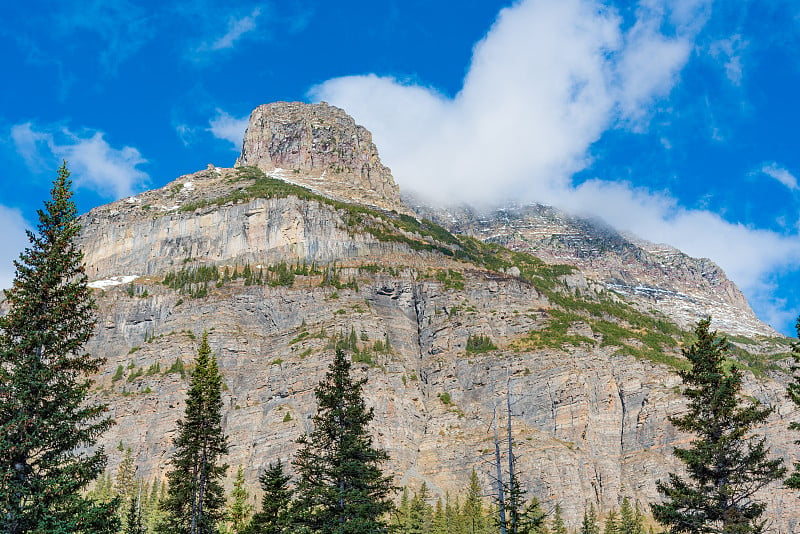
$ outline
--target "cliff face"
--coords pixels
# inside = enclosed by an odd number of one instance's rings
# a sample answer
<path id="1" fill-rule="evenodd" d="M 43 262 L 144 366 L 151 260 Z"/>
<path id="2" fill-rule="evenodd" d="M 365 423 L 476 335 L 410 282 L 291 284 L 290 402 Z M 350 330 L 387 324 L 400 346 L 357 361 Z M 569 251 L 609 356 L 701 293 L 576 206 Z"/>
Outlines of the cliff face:
<path id="1" fill-rule="evenodd" d="M 742 293 L 717 265 L 707 258 L 693 258 L 668 245 L 650 243 L 634 236 L 623 235 L 601 221 L 571 216 L 552 207 L 534 204 L 523 206 L 512 206 L 486 213 L 478 212 L 468 207 L 434 208 L 419 205 L 414 208 L 418 215 L 430 218 L 455 232 L 474 236 L 481 240 L 498 243 L 515 250 L 530 252 L 548 262 L 574 265 L 587 275 L 600 281 L 610 290 L 621 295 L 644 310 L 655 309 L 684 327 L 689 328 L 700 319 L 709 315 L 714 317 L 716 328 L 732 334 L 776 336 L 776 332 L 757 318 Z"/>
<path id="2" fill-rule="evenodd" d="M 175 362 L 192 363 L 202 332 L 206 330 L 225 379 L 225 430 L 232 444 L 228 464 L 242 464 L 252 487 L 266 464 L 279 458 L 289 462 L 299 434 L 308 431 L 315 408 L 313 390 L 329 364 L 335 342 L 354 337 L 356 372 L 368 376 L 367 403 L 375 409 L 375 441 L 389 452 L 396 483 L 416 488 L 424 480 L 436 494 L 461 492 L 474 466 L 487 493 L 491 487 L 487 462 L 495 410 L 502 410 L 508 393 L 512 399 L 514 437 L 525 484 L 549 508 L 560 502 L 571 525 L 577 524 L 587 502 L 609 511 L 626 495 L 645 503 L 656 499 L 655 481 L 678 467 L 670 451 L 688 438 L 675 432 L 667 417 L 684 409 L 673 364 L 681 335 L 677 328 L 641 312 L 610 291 L 602 270 L 550 267 L 530 257 L 456 238 L 442 229 L 391 211 L 338 202 L 344 190 L 332 185 L 326 197 L 291 188 L 246 167 L 255 164 L 280 179 L 274 167 L 289 168 L 295 154 L 308 153 L 301 161 L 325 161 L 306 145 L 319 136 L 302 137 L 298 150 L 257 148 L 266 135 L 249 130 L 239 169 L 210 169 L 182 177 L 163 188 L 93 210 L 85 216 L 81 243 L 99 307 L 99 326 L 87 350 L 109 359 L 96 381 L 95 398 L 109 403 L 117 425 L 103 437 L 112 473 L 123 458 L 117 444 L 132 448 L 142 477 L 164 476 L 177 418 L 182 417 L 188 379 Z M 800 416 L 784 397 L 783 375 L 768 365 L 747 374 L 746 393 L 777 408 L 765 431 L 773 453 L 790 457 L 798 451 L 785 425 Z M 770 514 L 785 531 L 800 529 L 795 497 L 775 485 L 764 493 Z M 657 254 L 627 240 L 615 254 L 637 256 L 642 273 Z M 658 352 L 631 322 L 633 315 L 660 331 Z M 369 206 L 400 206 L 398 199 L 373 184 Z M 487 335 L 496 347 L 485 352 L 467 349 L 468 338 Z M 765 352 L 786 351 L 783 339 L 754 339 Z M 270 108 L 270 116 L 295 116 L 291 106 Z M 273 131 L 269 147 L 296 146 L 280 137 Z M 315 163 L 300 163 L 301 173 L 326 172 Z M 165 277 L 183 272 L 185 282 L 164 284 Z M 287 268 L 297 273 L 292 280 L 277 276 Z M 215 268 L 219 279 L 195 276 Z M 551 251 L 547 261 L 565 263 L 557 254 Z M 261 120 L 257 109 L 250 128 Z M 716 294 L 710 281 L 706 293 Z"/>
<path id="3" fill-rule="evenodd" d="M 342 110 L 324 103 L 314 104 L 279 102 L 260 106 L 252 112 L 237 165 L 255 166 L 289 181 L 307 186 L 335 198 L 404 211 L 397 187 L 388 168 L 382 164 L 370 132 L 361 126 Z"/>

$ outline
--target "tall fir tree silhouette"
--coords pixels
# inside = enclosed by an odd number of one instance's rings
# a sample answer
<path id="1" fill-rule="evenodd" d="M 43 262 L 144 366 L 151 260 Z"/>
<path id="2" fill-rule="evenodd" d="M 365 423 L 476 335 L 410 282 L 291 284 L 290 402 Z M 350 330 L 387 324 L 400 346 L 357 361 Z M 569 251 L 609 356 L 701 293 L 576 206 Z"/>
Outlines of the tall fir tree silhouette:
<path id="1" fill-rule="evenodd" d="M 754 400 L 746 400 L 741 396 L 742 381 L 741 372 L 727 361 L 729 342 L 710 330 L 710 318 L 699 321 L 695 333 L 698 341 L 682 351 L 691 364 L 691 369 L 678 371 L 686 388 L 684 394 L 689 400 L 687 414 L 670 419 L 679 430 L 695 434 L 696 438 L 688 448 L 675 448 L 674 453 L 686 466 L 687 478 L 671 473 L 667 482 L 659 481 L 656 488 L 666 497 L 664 503 L 651 505 L 654 517 L 672 533 L 706 533 L 710 532 L 752 534 L 763 532 L 765 523 L 760 520 L 766 506 L 755 499 L 755 492 L 783 476 L 782 458 L 769 460 L 764 438 L 751 437 L 754 427 L 765 422 L 773 409 L 761 406 Z"/>
<path id="2" fill-rule="evenodd" d="M 54 181 L 50 198 L 38 212 L 37 232 L 28 232 L 29 245 L 15 262 L 16 273 L 12 288 L 4 292 L 10 311 L 0 319 L 0 531 L 8 533 L 40 532 L 100 533 L 117 531 L 118 522 L 114 513 L 117 502 L 95 503 L 83 496 L 87 485 L 101 474 L 107 461 L 103 449 L 95 447 L 97 438 L 112 425 L 105 405 L 86 403 L 91 383 L 87 376 L 98 371 L 105 360 L 83 353 L 83 347 L 93 334 L 95 325 L 94 304 L 84 271 L 82 252 L 76 246 L 75 239 L 80 229 L 72 196 L 70 174 L 64 161 Z"/>
<path id="3" fill-rule="evenodd" d="M 368 427 L 374 417 L 373 410 L 366 407 L 362 392 L 366 379 L 354 379 L 351 375 L 351 363 L 342 350 L 336 350 L 334 359 L 326 375 L 315 390 L 318 408 L 313 420 L 314 429 L 297 440 L 300 446 L 294 461 L 298 477 L 294 515 L 298 526 L 318 533 L 361 534 L 387 532 L 388 513 L 394 508 L 389 496 L 394 492 L 391 477 L 382 474 L 381 465 L 389 459 L 387 453 L 375 447 Z"/>
<path id="4" fill-rule="evenodd" d="M 166 499 L 160 504 L 165 516 L 157 528 L 159 532 L 174 534 L 216 534 L 225 514 L 225 495 L 221 480 L 225 475 L 228 466 L 221 463 L 221 459 L 228 451 L 228 444 L 222 428 L 222 378 L 218 368 L 216 359 L 211 352 L 206 331 L 203 335 L 192 374 L 186 404 L 184 419 L 177 422 L 178 431 L 173 443 L 176 449 L 171 459 L 171 470 L 167 473 L 168 487 Z"/>

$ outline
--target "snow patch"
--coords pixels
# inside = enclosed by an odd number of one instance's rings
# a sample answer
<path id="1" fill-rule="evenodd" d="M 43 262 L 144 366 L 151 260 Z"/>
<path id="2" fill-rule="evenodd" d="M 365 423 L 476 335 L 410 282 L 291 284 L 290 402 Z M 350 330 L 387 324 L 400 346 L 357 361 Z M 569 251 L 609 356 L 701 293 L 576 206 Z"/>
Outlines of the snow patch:
<path id="1" fill-rule="evenodd" d="M 193 191 L 195 188 L 195 186 L 193 182 L 191 181 L 189 181 L 183 184 L 183 189 L 185 189 L 187 191 Z"/>
<path id="2" fill-rule="evenodd" d="M 138 275 L 127 275 L 121 276 L 112 277 L 108 279 L 94 281 L 87 283 L 88 287 L 96 289 L 102 289 L 104 290 L 108 288 L 121 285 L 126 284 L 131 282 L 139 277 Z"/>

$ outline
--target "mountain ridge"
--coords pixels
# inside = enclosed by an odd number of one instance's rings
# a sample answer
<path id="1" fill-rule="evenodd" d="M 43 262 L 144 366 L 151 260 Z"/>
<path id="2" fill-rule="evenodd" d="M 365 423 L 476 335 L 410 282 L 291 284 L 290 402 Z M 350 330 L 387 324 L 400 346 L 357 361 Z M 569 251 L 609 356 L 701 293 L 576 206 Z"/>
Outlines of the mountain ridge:
<path id="1" fill-rule="evenodd" d="M 251 487 L 267 462 L 290 458 L 314 411 L 313 391 L 335 347 L 346 345 L 358 372 L 369 378 L 365 398 L 375 410 L 375 441 L 391 454 L 390 471 L 401 485 L 427 484 L 435 494 L 459 492 L 475 466 L 486 490 L 491 484 L 481 452 L 490 447 L 489 422 L 507 386 L 515 400 L 514 429 L 526 485 L 549 508 L 560 502 L 570 525 L 577 525 L 587 501 L 609 512 L 623 495 L 646 503 L 658 499 L 654 481 L 679 467 L 670 450 L 687 439 L 672 427 L 667 418 L 683 409 L 675 367 L 681 367 L 680 346 L 689 339 L 687 332 L 651 307 L 635 305 L 577 267 L 545 262 L 525 252 L 449 232 L 437 224 L 418 219 L 393 201 L 376 202 L 372 192 L 347 197 L 361 178 L 343 173 L 329 187 L 318 168 L 307 176 L 315 191 L 285 181 L 276 166 L 270 172 L 240 162 L 234 169 L 211 167 L 182 177 L 164 187 L 93 209 L 80 220 L 85 226 L 79 239 L 98 303 L 99 330 L 86 349 L 109 360 L 96 379 L 95 398 L 110 403 L 118 425 L 101 439 L 110 455 L 109 470 L 113 473 L 122 458 L 115 446 L 132 447 L 142 477 L 162 477 L 170 454 L 174 421 L 182 415 L 186 369 L 205 330 L 225 378 L 225 427 L 232 444 L 229 464 L 242 464 Z M 739 362 L 746 370 L 746 393 L 778 408 L 764 431 L 774 452 L 791 458 L 795 449 L 785 423 L 800 416 L 783 393 L 785 340 L 781 337 L 737 338 Z M 791 494 L 775 486 L 763 495 L 778 522 L 790 529 L 798 525 Z M 479 350 L 469 344 L 477 336 L 489 337 L 491 344 Z M 305 167 L 290 176 L 305 180 Z"/>

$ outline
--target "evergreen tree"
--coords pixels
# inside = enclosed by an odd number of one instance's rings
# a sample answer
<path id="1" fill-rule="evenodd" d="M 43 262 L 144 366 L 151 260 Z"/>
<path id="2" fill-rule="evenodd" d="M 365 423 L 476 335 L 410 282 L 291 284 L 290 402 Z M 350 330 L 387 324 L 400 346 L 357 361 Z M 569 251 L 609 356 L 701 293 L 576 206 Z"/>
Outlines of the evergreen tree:
<path id="1" fill-rule="evenodd" d="M 406 532 L 409 534 L 430 534 L 432 529 L 433 517 L 433 509 L 427 501 L 429 497 L 427 485 L 424 481 L 420 488 L 419 492 L 416 493 L 411 501 L 409 515 L 409 524 Z"/>
<path id="2" fill-rule="evenodd" d="M 409 495 L 408 488 L 404 486 L 401 495 L 399 506 L 396 508 L 391 520 L 390 525 L 391 530 L 404 533 L 409 531 L 410 526 L 411 508 L 411 499 Z"/>
<path id="3" fill-rule="evenodd" d="M 25 532 L 115 532 L 118 526 L 115 514 L 116 502 L 95 502 L 84 495 L 88 485 L 103 472 L 107 460 L 103 449 L 93 447 L 98 437 L 112 425 L 105 405 L 86 403 L 91 383 L 87 376 L 98 371 L 105 360 L 82 353 L 82 348 L 93 334 L 95 325 L 94 304 L 84 271 L 83 256 L 74 241 L 80 229 L 72 196 L 66 161 L 59 169 L 51 191 L 51 197 L 38 212 L 37 232 L 27 232 L 30 244 L 14 263 L 16 272 L 12 288 L 5 291 L 8 313 L 0 318 L 0 531 L 13 534 Z"/>
<path id="4" fill-rule="evenodd" d="M 597 519 L 597 515 L 593 504 L 590 504 L 589 510 L 584 509 L 584 514 L 579 534 L 600 534 L 600 528 Z"/>
<path id="5" fill-rule="evenodd" d="M 163 518 L 163 513 L 160 509 L 160 502 L 162 497 L 161 492 L 161 486 L 159 478 L 155 477 L 153 481 L 149 492 L 144 492 L 142 504 L 142 516 L 144 524 L 148 533 L 155 531 L 156 526 L 160 523 Z"/>
<path id="6" fill-rule="evenodd" d="M 619 534 L 645 534 L 642 514 L 638 504 L 632 506 L 628 497 L 625 497 L 620 508 L 620 517 L 618 525 L 618 530 Z"/>
<path id="7" fill-rule="evenodd" d="M 291 513 L 290 509 L 291 493 L 289 488 L 290 476 L 284 473 L 282 461 L 278 460 L 276 464 L 270 463 L 265 471 L 259 476 L 259 481 L 263 494 L 261 505 L 261 511 L 254 514 L 247 532 L 253 534 L 283 534 L 289 530 L 291 523 Z"/>
<path id="8" fill-rule="evenodd" d="M 431 534 L 449 534 L 449 527 L 445 511 L 445 507 L 440 497 L 438 498 L 434 508 L 432 525 L 431 530 Z"/>
<path id="9" fill-rule="evenodd" d="M 337 350 L 328 372 L 315 391 L 319 409 L 313 419 L 314 429 L 297 440 L 300 446 L 294 461 L 299 478 L 297 490 L 297 518 L 301 525 L 319 533 L 368 533 L 385 532 L 387 528 L 386 520 L 394 505 L 388 497 L 394 490 L 390 477 L 382 473 L 381 466 L 388 458 L 387 452 L 374 447 L 368 426 L 374 417 L 373 410 L 366 407 L 362 392 L 366 379 L 354 380 L 350 373 L 351 364 L 342 350 Z"/>
<path id="10" fill-rule="evenodd" d="M 554 534 L 567 534 L 567 529 L 563 518 L 562 511 L 560 504 L 556 504 L 551 522 L 551 532 Z"/>
<path id="11" fill-rule="evenodd" d="M 171 459 L 172 470 L 167 474 L 168 484 L 167 496 L 160 506 L 165 515 L 157 530 L 171 534 L 206 534 L 218 532 L 218 525 L 224 517 L 225 497 L 221 481 L 227 469 L 227 465 L 220 464 L 220 457 L 228 453 L 227 439 L 222 430 L 222 403 L 221 394 L 222 378 L 218 369 L 216 358 L 212 356 L 206 331 L 203 336 L 192 374 L 186 404 L 184 419 L 177 422 L 178 431 L 173 443 L 176 449 Z"/>
<path id="12" fill-rule="evenodd" d="M 754 427 L 764 422 L 772 410 L 760 406 L 754 401 L 743 401 L 740 392 L 742 384 L 741 372 L 733 365 L 726 371 L 728 341 L 709 330 L 710 319 L 700 320 L 695 331 L 698 340 L 683 352 L 692 368 L 678 372 L 687 388 L 684 393 L 689 400 L 688 413 L 669 419 L 680 430 L 694 433 L 697 437 L 688 448 L 676 448 L 674 454 L 685 464 L 689 481 L 676 474 L 670 474 L 669 482 L 657 482 L 658 491 L 665 496 L 664 504 L 652 504 L 653 516 L 672 533 L 697 533 L 716 532 L 746 534 L 763 532 L 763 522 L 759 521 L 766 505 L 754 500 L 753 495 L 757 490 L 782 477 L 785 472 L 781 459 L 769 460 L 764 438 L 748 437 Z"/>
<path id="13" fill-rule="evenodd" d="M 800 409 L 800 341 L 792 344 L 792 355 L 794 362 L 792 366 L 793 380 L 787 387 L 787 394 L 791 401 Z M 800 490 L 800 461 L 794 463 L 794 470 L 791 475 L 786 481 L 786 485 L 791 488 Z M 792 422 L 789 426 L 790 430 L 800 431 L 800 423 L 796 422 Z M 796 324 L 797 337 L 800 338 L 800 317 L 798 317 Z M 800 445 L 800 440 L 796 440 L 795 444 Z"/>
<path id="14" fill-rule="evenodd" d="M 249 502 L 249 494 L 244 486 L 245 482 L 242 465 L 240 464 L 238 468 L 231 496 L 231 502 L 229 503 L 226 515 L 228 526 L 227 532 L 230 534 L 242 534 L 249 523 L 250 517 L 254 507 Z"/>
<path id="15" fill-rule="evenodd" d="M 462 514 L 465 526 L 465 532 L 468 534 L 482 534 L 488 530 L 488 521 L 486 517 L 482 499 L 482 489 L 476 472 L 473 467 L 471 474 L 466 498 L 464 502 Z"/>
<path id="16" fill-rule="evenodd" d="M 139 495 L 134 495 L 129 498 L 127 512 L 125 516 L 125 525 L 123 531 L 124 534 L 146 534 L 147 531 L 143 523 L 141 499 Z"/>
<path id="17" fill-rule="evenodd" d="M 619 521 L 618 516 L 616 510 L 612 510 L 607 516 L 603 532 L 605 534 L 620 534 L 619 525 Z"/>
<path id="18" fill-rule="evenodd" d="M 526 507 L 522 522 L 522 527 L 520 531 L 525 534 L 548 534 L 549 532 L 546 521 L 547 515 L 538 499 L 534 495 L 531 499 Z"/>
<path id="19" fill-rule="evenodd" d="M 135 478 L 136 464 L 131 449 L 127 448 L 125 451 L 125 455 L 117 470 L 115 481 L 115 490 L 122 500 L 126 502 L 136 493 L 137 485 Z"/>

